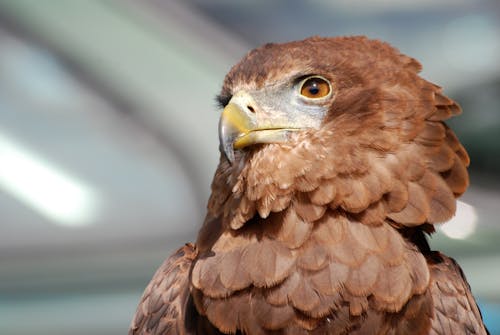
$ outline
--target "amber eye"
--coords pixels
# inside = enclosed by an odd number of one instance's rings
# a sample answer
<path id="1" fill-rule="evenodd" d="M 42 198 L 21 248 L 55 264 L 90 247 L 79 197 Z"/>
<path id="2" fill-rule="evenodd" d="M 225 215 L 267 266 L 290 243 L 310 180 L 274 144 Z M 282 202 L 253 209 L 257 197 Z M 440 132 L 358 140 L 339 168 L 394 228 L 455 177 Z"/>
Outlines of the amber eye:
<path id="1" fill-rule="evenodd" d="M 314 99 L 326 97 L 331 91 L 331 87 L 328 81 L 323 78 L 315 76 L 316 77 L 310 77 L 304 80 L 301 86 L 300 90 L 300 94 L 305 97 L 310 99 Z"/>

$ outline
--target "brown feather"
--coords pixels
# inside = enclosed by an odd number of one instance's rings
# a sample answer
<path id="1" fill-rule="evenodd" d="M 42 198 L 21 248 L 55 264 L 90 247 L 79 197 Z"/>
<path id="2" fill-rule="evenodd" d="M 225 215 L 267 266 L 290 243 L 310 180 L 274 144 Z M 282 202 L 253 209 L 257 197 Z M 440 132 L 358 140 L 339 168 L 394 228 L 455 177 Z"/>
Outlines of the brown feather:
<path id="1" fill-rule="evenodd" d="M 278 285 L 268 289 L 264 293 L 267 302 L 272 305 L 284 305 L 290 300 L 289 296 L 294 292 L 299 285 L 302 279 L 300 273 L 294 271 L 287 279 Z"/>
<path id="2" fill-rule="evenodd" d="M 469 184 L 469 180 L 467 171 L 465 166 L 458 156 L 455 156 L 454 163 L 450 170 L 446 171 L 441 174 L 448 185 L 452 191 L 456 196 L 460 195 L 464 193 Z"/>
<path id="3" fill-rule="evenodd" d="M 441 172 L 449 169 L 452 167 L 455 155 L 455 154 L 447 145 L 443 144 L 439 148 L 438 150 L 430 152 L 428 156 L 430 168 L 435 171 Z"/>
<path id="4" fill-rule="evenodd" d="M 309 281 L 304 280 L 300 280 L 297 287 L 289 294 L 289 298 L 291 303 L 293 307 L 307 314 L 312 310 L 319 306 L 320 300 L 319 293 L 310 285 Z"/>
<path id="5" fill-rule="evenodd" d="M 404 209 L 398 212 L 389 214 L 388 217 L 396 222 L 400 223 L 407 226 L 412 226 L 419 225 L 425 222 L 428 215 L 430 211 L 429 205 L 427 200 L 425 192 L 422 187 L 418 184 L 414 182 L 409 182 L 408 187 L 408 201 Z"/>
<path id="6" fill-rule="evenodd" d="M 261 326 L 263 328 L 271 330 L 275 330 L 284 328 L 291 323 L 295 315 L 294 310 L 292 306 L 286 304 L 276 305 L 272 305 L 268 304 L 264 297 L 258 294 L 252 302 L 252 312 L 254 315 L 256 320 Z"/>
<path id="7" fill-rule="evenodd" d="M 432 121 L 425 121 L 425 125 L 422 130 L 415 139 L 415 142 L 425 145 L 431 146 L 435 145 L 439 145 L 442 143 L 446 136 L 444 123 Z"/>
<path id="8" fill-rule="evenodd" d="M 352 213 L 358 213 L 362 211 L 368 207 L 370 203 L 370 194 L 365 185 L 361 180 L 350 178 L 349 182 L 352 189 L 348 195 L 344 197 L 341 203 L 341 207 L 346 211 Z"/>
<path id="9" fill-rule="evenodd" d="M 389 193 L 387 193 L 385 198 L 388 208 L 392 212 L 399 212 L 404 209 L 408 201 L 409 194 L 408 193 L 408 186 L 399 181 L 395 181 L 392 188 Z"/>
<path id="10" fill-rule="evenodd" d="M 452 218 L 455 213 L 456 205 L 455 197 L 446 183 L 437 175 L 431 172 L 427 172 L 422 179 L 420 183 L 426 193 L 430 211 L 426 219 L 427 222 L 434 223 L 444 222 Z"/>
<path id="11" fill-rule="evenodd" d="M 377 201 L 368 207 L 360 213 L 352 216 L 358 221 L 364 224 L 369 225 L 379 225 L 386 219 L 387 213 L 386 207 L 383 201 Z"/>
<path id="12" fill-rule="evenodd" d="M 355 296 L 365 296 L 373 291 L 373 285 L 376 283 L 378 275 L 382 272 L 379 258 L 375 255 L 371 255 L 357 268 L 351 268 L 348 278 L 345 283 L 347 290 Z"/>
<path id="13" fill-rule="evenodd" d="M 282 242 L 290 249 L 295 249 L 301 246 L 309 237 L 311 233 L 313 225 L 299 217 L 293 207 L 289 207 L 286 211 L 275 215 L 271 219 L 270 225 L 271 224 L 275 225 L 276 229 L 269 229 L 270 231 L 269 236 Z"/>
<path id="14" fill-rule="evenodd" d="M 314 190 L 309 193 L 309 196 L 311 203 L 321 206 L 325 205 L 331 202 L 335 199 L 336 192 L 336 188 L 333 179 L 325 181 L 319 186 Z"/>
<path id="15" fill-rule="evenodd" d="M 311 276 L 311 282 L 315 290 L 323 294 L 328 295 L 333 295 L 339 291 L 343 284 L 347 280 L 349 273 L 349 267 L 339 262 L 330 262 L 328 266 L 319 271 L 315 273 Z"/>
<path id="16" fill-rule="evenodd" d="M 300 218 L 305 221 L 311 223 L 321 218 L 325 212 L 327 207 L 323 206 L 316 205 L 310 202 L 306 194 L 302 193 L 298 193 L 294 199 L 292 206 L 295 211 Z"/>
<path id="17" fill-rule="evenodd" d="M 411 296 L 412 290 L 411 277 L 405 265 L 402 264 L 397 266 L 386 267 L 384 272 L 385 276 L 377 280 L 373 291 L 376 304 L 378 308 L 383 309 L 387 311 L 394 312 L 401 310 L 401 309 Z"/>
<path id="18" fill-rule="evenodd" d="M 241 261 L 247 273 L 249 273 L 253 284 L 258 287 L 270 287 L 284 280 L 292 270 L 295 260 L 290 250 L 285 247 L 281 243 L 272 241 L 264 238 L 261 243 L 255 243 L 248 246 L 243 253 Z"/>

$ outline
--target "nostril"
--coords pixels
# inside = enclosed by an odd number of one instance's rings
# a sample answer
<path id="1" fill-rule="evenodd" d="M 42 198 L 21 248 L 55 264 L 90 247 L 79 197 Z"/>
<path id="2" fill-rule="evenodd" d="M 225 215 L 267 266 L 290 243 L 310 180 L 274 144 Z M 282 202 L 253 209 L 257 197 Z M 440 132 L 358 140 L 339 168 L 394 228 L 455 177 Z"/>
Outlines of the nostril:
<path id="1" fill-rule="evenodd" d="M 253 107 L 249 105 L 247 105 L 247 109 L 253 113 L 255 113 L 255 111 Z"/>

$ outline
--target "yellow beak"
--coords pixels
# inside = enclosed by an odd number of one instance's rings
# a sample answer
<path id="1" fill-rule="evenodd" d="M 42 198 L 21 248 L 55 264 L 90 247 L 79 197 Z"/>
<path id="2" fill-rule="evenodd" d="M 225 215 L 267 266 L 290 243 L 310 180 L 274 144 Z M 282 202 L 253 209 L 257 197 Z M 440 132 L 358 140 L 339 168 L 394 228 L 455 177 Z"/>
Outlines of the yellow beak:
<path id="1" fill-rule="evenodd" d="M 219 137 L 221 148 L 230 162 L 234 162 L 234 150 L 242 149 L 253 144 L 274 143 L 286 142 L 289 138 L 290 132 L 298 130 L 297 128 L 291 128 L 280 126 L 273 126 L 272 120 L 266 120 L 264 125 L 260 126 L 257 118 L 258 108 L 250 95 L 245 92 L 237 92 L 224 109 L 219 122 Z"/>

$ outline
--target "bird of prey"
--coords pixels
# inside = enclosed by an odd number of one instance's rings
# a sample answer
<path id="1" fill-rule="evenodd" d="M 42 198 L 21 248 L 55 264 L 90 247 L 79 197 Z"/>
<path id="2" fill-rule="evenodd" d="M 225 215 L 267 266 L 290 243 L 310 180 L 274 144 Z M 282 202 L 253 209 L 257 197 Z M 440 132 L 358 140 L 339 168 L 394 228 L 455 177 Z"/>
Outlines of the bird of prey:
<path id="1" fill-rule="evenodd" d="M 313 38 L 282 44 L 267 44 L 249 52 L 226 76 L 218 99 L 222 110 L 219 127 L 221 157 L 214 178 L 206 216 L 195 244 L 187 244 L 175 252 L 158 270 L 144 292 L 131 325 L 129 334 L 411 334 L 487 334 L 481 315 L 462 270 L 453 259 L 429 247 L 426 236 L 434 231 L 435 224 L 449 220 L 455 214 L 456 200 L 468 187 L 469 155 L 444 120 L 460 112 L 460 106 L 443 94 L 440 87 L 419 77 L 420 63 L 383 42 L 362 37 Z"/>

